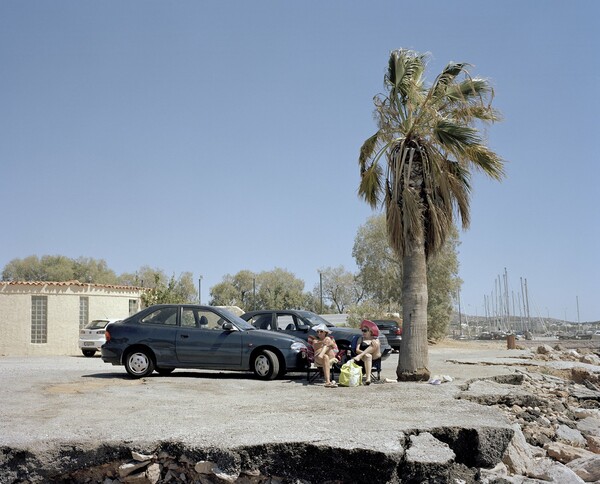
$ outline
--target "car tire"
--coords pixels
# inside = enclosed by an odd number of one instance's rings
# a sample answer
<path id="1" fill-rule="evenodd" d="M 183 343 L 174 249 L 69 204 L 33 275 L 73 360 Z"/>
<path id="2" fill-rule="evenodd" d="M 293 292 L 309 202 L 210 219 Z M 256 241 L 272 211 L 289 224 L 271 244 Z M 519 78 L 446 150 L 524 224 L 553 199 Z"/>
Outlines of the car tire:
<path id="1" fill-rule="evenodd" d="M 166 376 L 172 373 L 175 369 L 176 368 L 157 368 L 155 369 L 158 374 L 162 376 Z"/>
<path id="2" fill-rule="evenodd" d="M 154 371 L 154 363 L 151 356 L 147 350 L 135 350 L 128 353 L 125 358 L 125 369 L 129 375 L 135 378 L 140 378 L 148 376 Z"/>
<path id="3" fill-rule="evenodd" d="M 279 373 L 279 362 L 277 357 L 271 350 L 261 350 L 256 356 L 253 361 L 252 366 L 254 373 L 259 379 L 266 380 L 271 380 L 276 378 Z"/>
<path id="4" fill-rule="evenodd" d="M 93 357 L 95 355 L 96 351 L 94 350 L 84 349 L 86 350 L 82 350 L 83 355 L 86 357 Z"/>

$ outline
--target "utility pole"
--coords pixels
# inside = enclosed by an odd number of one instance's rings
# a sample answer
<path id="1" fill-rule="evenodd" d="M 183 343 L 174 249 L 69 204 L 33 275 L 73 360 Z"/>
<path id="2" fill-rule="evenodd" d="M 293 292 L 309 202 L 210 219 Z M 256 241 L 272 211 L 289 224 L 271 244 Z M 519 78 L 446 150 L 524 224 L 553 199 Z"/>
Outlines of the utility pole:
<path id="1" fill-rule="evenodd" d="M 198 292 L 199 302 L 200 306 L 202 304 L 201 299 L 201 282 L 203 277 L 204 276 L 200 275 L 198 281 Z"/>
<path id="2" fill-rule="evenodd" d="M 460 290 L 458 290 L 457 293 L 458 304 L 459 322 L 460 332 L 460 336 L 463 336 L 462 320 L 461 313 L 460 294 Z"/>
<path id="3" fill-rule="evenodd" d="M 319 275 L 320 299 L 320 314 L 323 314 L 323 296 L 322 277 L 322 273 L 323 272 L 319 271 Z"/>

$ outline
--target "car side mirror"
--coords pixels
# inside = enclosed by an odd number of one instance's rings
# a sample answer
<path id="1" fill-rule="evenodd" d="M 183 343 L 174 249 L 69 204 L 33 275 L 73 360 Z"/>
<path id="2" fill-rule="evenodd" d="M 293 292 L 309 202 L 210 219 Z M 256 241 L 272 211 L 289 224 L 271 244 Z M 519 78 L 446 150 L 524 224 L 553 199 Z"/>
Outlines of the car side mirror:
<path id="1" fill-rule="evenodd" d="M 299 331 L 303 331 L 308 332 L 308 331 L 310 328 L 310 326 L 308 325 L 298 325 L 298 329 Z"/>
<path id="2" fill-rule="evenodd" d="M 224 322 L 222 326 L 222 329 L 226 331 L 232 331 L 235 329 L 232 323 L 230 322 Z"/>

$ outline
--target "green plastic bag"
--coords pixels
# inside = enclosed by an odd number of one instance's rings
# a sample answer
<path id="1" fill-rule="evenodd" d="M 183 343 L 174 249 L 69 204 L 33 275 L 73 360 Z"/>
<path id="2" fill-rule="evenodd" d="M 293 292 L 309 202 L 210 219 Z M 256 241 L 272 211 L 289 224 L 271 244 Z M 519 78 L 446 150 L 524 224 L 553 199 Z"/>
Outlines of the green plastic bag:
<path id="1" fill-rule="evenodd" d="M 340 374 L 339 379 L 339 386 L 353 387 L 357 386 L 362 385 L 362 367 L 360 366 L 352 360 L 351 360 L 342 365 Z"/>

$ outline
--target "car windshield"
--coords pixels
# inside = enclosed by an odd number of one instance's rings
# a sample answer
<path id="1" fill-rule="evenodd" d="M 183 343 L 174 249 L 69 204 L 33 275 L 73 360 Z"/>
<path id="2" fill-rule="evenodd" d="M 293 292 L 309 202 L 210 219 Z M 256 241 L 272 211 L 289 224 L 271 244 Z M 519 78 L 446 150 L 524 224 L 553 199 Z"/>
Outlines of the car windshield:
<path id="1" fill-rule="evenodd" d="M 85 329 L 102 329 L 106 327 L 106 325 L 110 322 L 107 320 L 93 320 L 85 326 Z"/>
<path id="2" fill-rule="evenodd" d="M 335 325 L 327 321 L 323 318 L 316 314 L 308 311 L 297 311 L 302 317 L 304 319 L 308 322 L 310 326 L 315 326 L 319 324 L 324 324 L 328 327 L 334 327 Z"/>
<path id="3" fill-rule="evenodd" d="M 220 314 L 225 316 L 241 330 L 245 331 L 248 330 L 255 330 L 256 328 L 246 321 L 242 319 L 228 310 L 221 308 L 216 309 Z"/>

